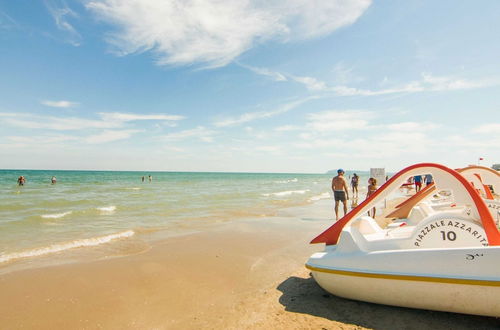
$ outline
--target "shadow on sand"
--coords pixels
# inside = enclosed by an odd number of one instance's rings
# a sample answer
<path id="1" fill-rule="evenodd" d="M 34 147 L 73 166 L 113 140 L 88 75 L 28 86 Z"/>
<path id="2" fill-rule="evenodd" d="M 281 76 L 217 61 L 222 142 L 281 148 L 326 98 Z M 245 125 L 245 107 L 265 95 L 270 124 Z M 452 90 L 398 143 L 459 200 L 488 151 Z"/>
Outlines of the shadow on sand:
<path id="1" fill-rule="evenodd" d="M 311 315 L 334 321 L 375 329 L 451 329 L 500 329 L 500 318 L 484 317 L 460 314 L 413 309 L 366 303 L 342 298 L 331 295 L 318 286 L 311 276 L 308 278 L 290 277 L 276 288 L 283 293 L 278 301 L 284 306 L 286 311 Z"/>

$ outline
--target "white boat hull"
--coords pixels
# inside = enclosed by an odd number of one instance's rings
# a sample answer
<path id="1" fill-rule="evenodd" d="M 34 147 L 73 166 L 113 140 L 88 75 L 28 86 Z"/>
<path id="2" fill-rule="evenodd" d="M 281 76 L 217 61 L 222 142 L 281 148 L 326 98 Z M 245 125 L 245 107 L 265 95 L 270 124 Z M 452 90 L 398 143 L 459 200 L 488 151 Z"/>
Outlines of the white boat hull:
<path id="1" fill-rule="evenodd" d="M 500 282 L 487 281 L 487 285 L 481 285 L 477 282 L 464 280 L 456 280 L 422 277 L 418 279 L 410 276 L 411 280 L 407 280 L 388 275 L 378 274 L 374 278 L 372 274 L 353 272 L 329 272 L 308 266 L 318 284 L 327 291 L 337 296 L 357 300 L 381 304 L 431 310 L 488 316 L 500 317 Z"/>

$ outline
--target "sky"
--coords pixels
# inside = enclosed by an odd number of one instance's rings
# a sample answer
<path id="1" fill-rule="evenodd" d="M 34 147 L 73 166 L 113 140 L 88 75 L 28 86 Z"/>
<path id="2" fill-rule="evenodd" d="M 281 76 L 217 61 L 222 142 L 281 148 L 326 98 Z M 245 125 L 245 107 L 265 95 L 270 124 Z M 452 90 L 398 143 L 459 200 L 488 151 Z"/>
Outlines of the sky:
<path id="1" fill-rule="evenodd" d="M 270 172 L 322 173 L 337 168 L 360 170 L 381 166 L 392 172 L 419 162 L 437 162 L 453 168 L 480 163 L 487 166 L 500 161 L 500 1 L 475 1 L 266 0 L 39 0 L 0 0 L 0 168 L 7 169 Z"/>

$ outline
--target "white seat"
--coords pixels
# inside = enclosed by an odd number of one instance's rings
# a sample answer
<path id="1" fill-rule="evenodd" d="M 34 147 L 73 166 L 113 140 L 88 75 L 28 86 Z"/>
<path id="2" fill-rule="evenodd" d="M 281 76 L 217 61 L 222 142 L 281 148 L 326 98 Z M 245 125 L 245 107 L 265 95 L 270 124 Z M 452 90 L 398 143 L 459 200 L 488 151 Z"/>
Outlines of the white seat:
<path id="1" fill-rule="evenodd" d="M 367 235 L 384 232 L 383 231 L 376 221 L 371 217 L 367 216 L 364 216 L 353 222 L 351 226 L 355 228 L 363 235 Z"/>
<path id="2" fill-rule="evenodd" d="M 424 213 L 426 217 L 436 212 L 426 203 L 419 203 L 418 205 Z"/>

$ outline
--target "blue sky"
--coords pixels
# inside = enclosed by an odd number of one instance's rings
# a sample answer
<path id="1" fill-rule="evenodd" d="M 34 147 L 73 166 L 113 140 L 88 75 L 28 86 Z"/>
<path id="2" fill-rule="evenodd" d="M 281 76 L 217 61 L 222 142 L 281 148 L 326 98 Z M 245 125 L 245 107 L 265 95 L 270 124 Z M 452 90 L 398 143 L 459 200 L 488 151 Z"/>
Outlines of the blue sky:
<path id="1" fill-rule="evenodd" d="M 416 162 L 437 162 L 454 168 L 476 163 L 481 156 L 485 166 L 500 162 L 500 19 L 500 1 L 384 1 L 354 0 L 226 1 L 82 0 L 64 1 L 0 0 L 0 168 L 141 170 L 148 171 L 322 172 L 340 167 L 361 170 L 382 166 L 393 172 Z"/>

